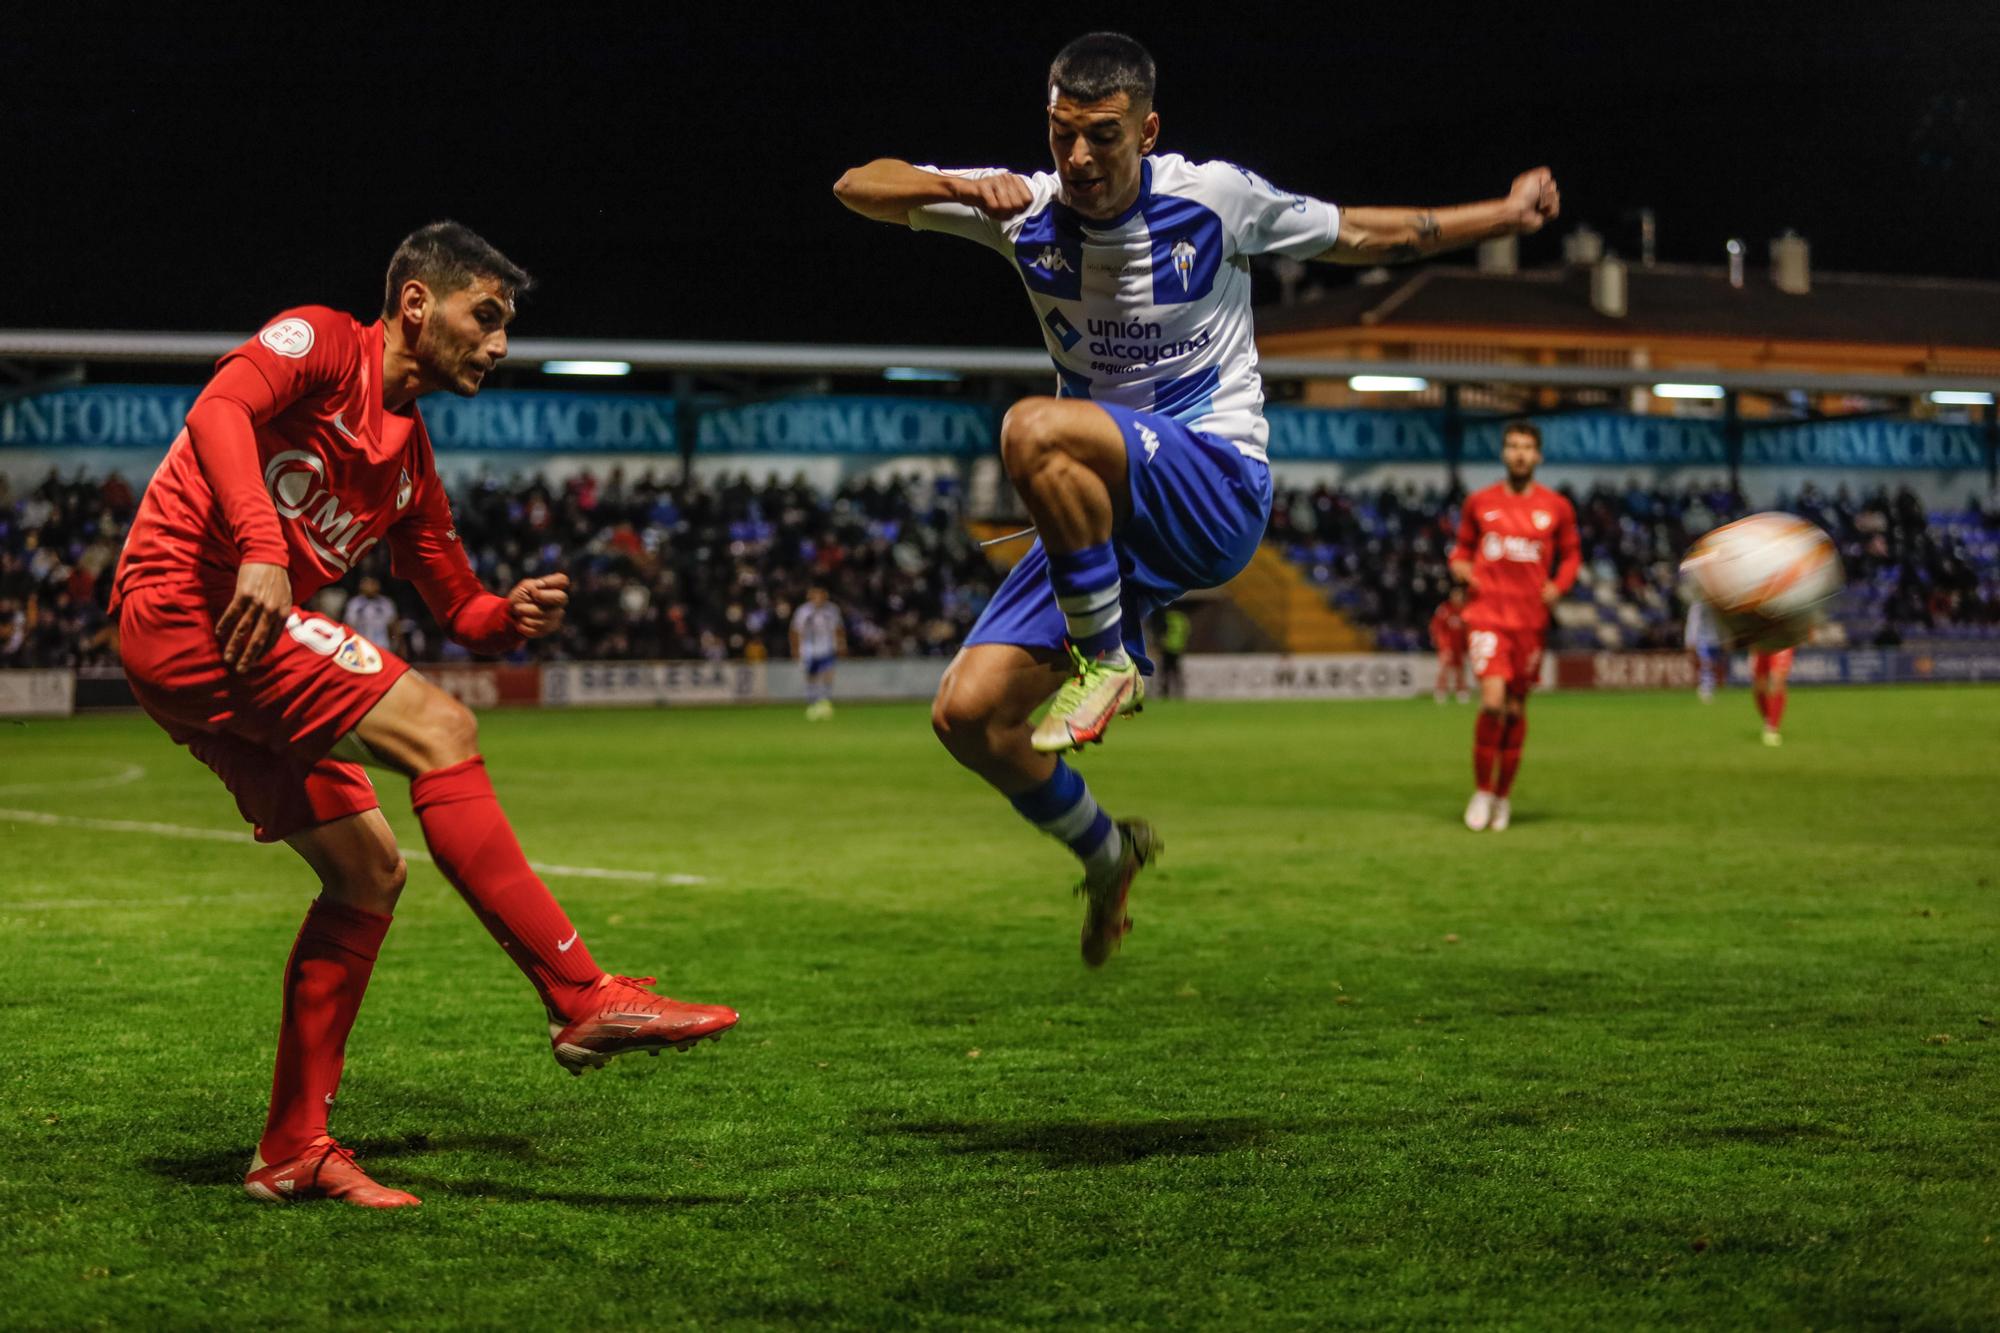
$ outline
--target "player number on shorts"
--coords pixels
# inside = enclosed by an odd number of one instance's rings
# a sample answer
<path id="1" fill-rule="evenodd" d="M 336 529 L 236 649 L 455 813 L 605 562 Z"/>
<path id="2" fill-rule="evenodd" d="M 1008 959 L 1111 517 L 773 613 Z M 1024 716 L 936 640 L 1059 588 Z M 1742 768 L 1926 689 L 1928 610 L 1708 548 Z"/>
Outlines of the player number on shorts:
<path id="1" fill-rule="evenodd" d="M 331 657 L 346 639 L 348 632 L 344 626 L 318 617 L 302 617 L 294 612 L 288 617 L 285 627 L 290 636 L 300 644 L 321 656 Z"/>
<path id="2" fill-rule="evenodd" d="M 1468 651 L 1475 676 L 1483 673 L 1497 651 L 1498 641 L 1497 633 L 1490 631 L 1472 631 L 1468 637 Z"/>

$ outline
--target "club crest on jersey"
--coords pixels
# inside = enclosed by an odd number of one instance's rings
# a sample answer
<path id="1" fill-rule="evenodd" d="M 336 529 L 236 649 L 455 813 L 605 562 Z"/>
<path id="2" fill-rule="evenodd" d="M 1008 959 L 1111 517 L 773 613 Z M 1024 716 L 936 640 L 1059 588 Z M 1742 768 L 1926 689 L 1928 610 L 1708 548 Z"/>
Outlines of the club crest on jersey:
<path id="1" fill-rule="evenodd" d="M 1192 278 L 1197 248 L 1188 238 L 1182 238 L 1173 245 L 1170 251 L 1171 260 L 1184 292 L 1188 290 Z"/>
<path id="2" fill-rule="evenodd" d="M 1531 512 L 1531 518 L 1535 527 L 1540 530 L 1545 530 L 1549 528 L 1553 520 L 1551 514 L 1546 511 L 1537 509 Z"/>
<path id="3" fill-rule="evenodd" d="M 300 318 L 295 317 L 282 320 L 262 330 L 258 336 L 260 342 L 277 355 L 291 359 L 300 359 L 307 355 L 314 343 L 314 333 L 310 323 Z"/>
<path id="4" fill-rule="evenodd" d="M 373 643 L 358 634 L 350 634 L 339 646 L 333 655 L 335 664 L 352 673 L 365 675 L 379 673 L 382 668 L 383 660 L 379 651 Z"/>
<path id="5" fill-rule="evenodd" d="M 325 463 L 317 456 L 304 450 L 287 450 L 273 456 L 265 466 L 265 483 L 281 518 L 298 522 L 305 542 L 327 563 L 344 573 L 378 538 L 361 539 L 363 520 L 325 485 Z"/>
<path id="6" fill-rule="evenodd" d="M 412 497 L 413 491 L 413 484 L 406 468 L 401 470 L 395 499 L 395 503 L 398 510 L 406 508 Z"/>

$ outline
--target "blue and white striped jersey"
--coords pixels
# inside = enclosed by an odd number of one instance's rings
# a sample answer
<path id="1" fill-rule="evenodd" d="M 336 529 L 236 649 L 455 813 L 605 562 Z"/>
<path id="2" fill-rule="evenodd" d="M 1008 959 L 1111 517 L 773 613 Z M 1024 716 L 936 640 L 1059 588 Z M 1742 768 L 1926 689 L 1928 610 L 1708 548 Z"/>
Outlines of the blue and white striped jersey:
<path id="1" fill-rule="evenodd" d="M 1173 417 L 1191 429 L 1226 437 L 1245 455 L 1265 461 L 1268 434 L 1251 317 L 1250 255 L 1270 253 L 1306 258 L 1322 253 L 1337 240 L 1340 211 L 1331 203 L 1279 190 L 1252 172 L 1225 161 L 1193 163 L 1176 154 L 1144 158 L 1140 196 L 1121 217 L 1100 222 L 1085 218 L 1061 203 L 1060 178 L 1050 171 L 1023 175 L 1035 197 L 1029 208 L 1004 222 L 963 203 L 928 205 L 910 212 L 911 228 L 954 233 L 986 244 L 1014 264 L 1036 309 L 1063 396 L 1089 398 Z M 1000 174 L 1002 168 L 946 170 L 944 174 L 972 177 Z"/>

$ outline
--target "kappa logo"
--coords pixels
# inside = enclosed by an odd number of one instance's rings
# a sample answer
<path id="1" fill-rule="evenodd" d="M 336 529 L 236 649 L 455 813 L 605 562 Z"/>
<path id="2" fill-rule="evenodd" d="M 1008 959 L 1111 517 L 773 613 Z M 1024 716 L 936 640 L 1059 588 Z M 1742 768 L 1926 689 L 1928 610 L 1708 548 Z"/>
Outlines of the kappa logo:
<path id="1" fill-rule="evenodd" d="M 265 483 L 281 518 L 299 521 L 305 541 L 323 559 L 344 573 L 378 539 L 372 536 L 357 542 L 363 530 L 362 519 L 325 485 L 325 463 L 315 454 L 301 450 L 287 450 L 274 455 L 265 466 Z"/>
<path id="2" fill-rule="evenodd" d="M 1174 268 L 1179 277 L 1185 293 L 1189 288 L 1198 248 L 1188 238 L 1182 238 L 1175 243 L 1170 251 L 1170 257 Z"/>
<path id="3" fill-rule="evenodd" d="M 1030 261 L 1030 267 L 1039 268 L 1052 275 L 1058 272 L 1075 272 L 1060 247 L 1053 245 L 1045 245 L 1034 260 Z"/>
<path id="4" fill-rule="evenodd" d="M 406 508 L 412 497 L 413 491 L 413 484 L 406 468 L 401 470 L 395 499 L 396 509 L 401 510 Z"/>
<path id="5" fill-rule="evenodd" d="M 1160 447 L 1161 441 L 1155 432 L 1141 422 L 1137 428 L 1145 448 L 1146 461 L 1150 462 Z"/>
<path id="6" fill-rule="evenodd" d="M 258 336 L 260 342 L 277 355 L 291 359 L 300 359 L 307 355 L 314 343 L 314 333 L 311 325 L 302 319 L 294 317 L 282 320 L 262 330 Z"/>

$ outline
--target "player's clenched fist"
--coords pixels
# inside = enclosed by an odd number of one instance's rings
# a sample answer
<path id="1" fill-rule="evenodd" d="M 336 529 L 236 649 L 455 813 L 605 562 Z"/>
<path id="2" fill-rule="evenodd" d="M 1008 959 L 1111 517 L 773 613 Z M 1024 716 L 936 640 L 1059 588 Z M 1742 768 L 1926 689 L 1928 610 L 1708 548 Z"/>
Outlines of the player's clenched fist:
<path id="1" fill-rule="evenodd" d="M 1558 187 L 1550 168 L 1538 167 L 1516 177 L 1510 190 L 1508 200 L 1516 215 L 1516 226 L 1522 233 L 1534 233 L 1559 214 L 1560 198 Z"/>
<path id="2" fill-rule="evenodd" d="M 1033 201 L 1032 189 L 1024 178 L 1010 172 L 972 178 L 952 178 L 958 201 L 980 209 L 993 218 L 1005 220 L 1029 208 Z"/>
<path id="3" fill-rule="evenodd" d="M 568 596 L 569 581 L 566 574 L 558 573 L 525 579 L 515 585 L 508 596 L 509 614 L 515 630 L 526 638 L 533 639 L 545 637 L 557 631 L 563 622 Z"/>
<path id="4" fill-rule="evenodd" d="M 216 637 L 223 646 L 223 662 L 238 674 L 247 670 L 276 641 L 277 635 L 293 604 L 289 574 L 286 566 L 268 563 L 247 562 L 240 566 L 236 587 L 230 603 L 216 623 Z"/>

